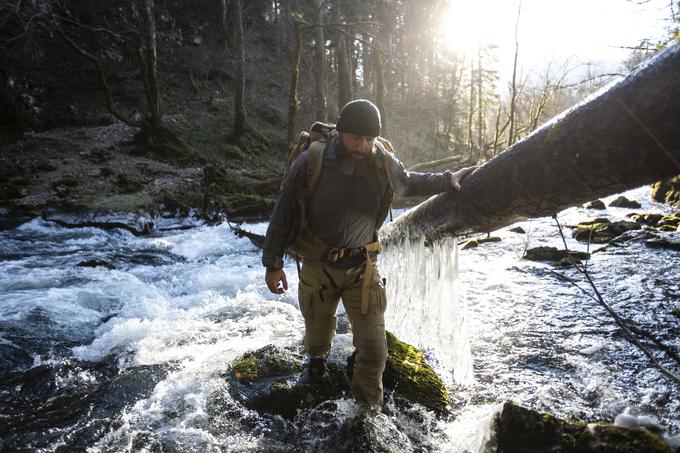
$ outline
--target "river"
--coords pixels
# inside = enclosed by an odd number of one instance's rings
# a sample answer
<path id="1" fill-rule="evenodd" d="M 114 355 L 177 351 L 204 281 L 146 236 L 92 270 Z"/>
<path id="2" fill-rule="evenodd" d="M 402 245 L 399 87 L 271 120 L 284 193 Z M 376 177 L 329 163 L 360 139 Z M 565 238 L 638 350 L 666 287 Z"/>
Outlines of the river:
<path id="1" fill-rule="evenodd" d="M 230 363 L 244 353 L 270 344 L 293 345 L 302 341 L 303 322 L 297 308 L 295 264 L 288 261 L 286 269 L 292 289 L 280 296 L 270 295 L 263 283 L 259 252 L 248 240 L 235 237 L 226 223 L 211 227 L 190 219 L 155 219 L 157 230 L 152 236 L 136 237 L 124 230 L 105 231 L 97 228 L 66 229 L 43 219 L 34 219 L 14 229 L 0 232 L 0 451 L 325 451 L 334 425 L 323 422 L 318 413 L 300 416 L 292 422 L 251 412 L 230 398 L 224 374 Z M 489 436 L 489 421 L 501 402 L 510 399 L 522 405 L 573 418 L 610 421 L 623 412 L 660 425 L 678 440 L 680 429 L 680 388 L 666 380 L 627 340 L 601 306 L 566 278 L 575 280 L 583 290 L 591 291 L 584 279 L 572 268 L 520 260 L 525 249 L 541 245 L 562 245 L 554 219 L 545 218 L 519 222 L 526 234 L 503 229 L 493 234 L 503 240 L 465 250 L 452 242 L 429 249 L 418 243 L 386 251 L 381 265 L 389 293 L 387 328 L 422 347 L 454 394 L 453 416 L 443 421 L 422 410 L 416 415 L 393 408 L 392 415 L 381 415 L 388 435 L 400 434 L 395 451 L 478 451 Z M 621 316 L 654 333 L 663 342 L 680 352 L 680 319 L 671 312 L 680 308 L 679 252 L 648 248 L 642 240 L 634 240 L 593 254 L 587 268 L 602 295 Z M 621 220 L 632 210 L 613 208 L 597 212 L 574 207 L 557 215 L 562 225 L 602 216 Z M 624 194 L 642 203 L 641 212 L 671 212 L 667 208 L 649 201 L 649 189 L 641 188 Z M 340 400 L 325 412 L 340 423 L 356 410 L 352 400 Z M 350 351 L 351 335 L 338 334 L 331 359 L 339 361 Z M 107 261 L 116 269 L 80 267 L 76 264 L 93 258 Z M 245 224 L 244 228 L 263 234 L 267 223 Z M 584 251 L 586 246 L 567 238 L 570 249 Z"/>

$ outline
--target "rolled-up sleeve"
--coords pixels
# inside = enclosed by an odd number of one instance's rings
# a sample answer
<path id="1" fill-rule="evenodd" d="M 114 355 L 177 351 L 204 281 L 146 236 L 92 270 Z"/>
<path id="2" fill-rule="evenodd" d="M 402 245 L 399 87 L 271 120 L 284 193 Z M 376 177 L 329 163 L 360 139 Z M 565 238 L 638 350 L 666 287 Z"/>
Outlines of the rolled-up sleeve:
<path id="1" fill-rule="evenodd" d="M 283 268 L 283 258 L 286 248 L 292 241 L 299 225 L 300 217 L 299 197 L 304 185 L 305 179 L 307 152 L 303 152 L 293 163 L 280 189 L 265 237 L 263 248 L 262 263 L 269 270 L 278 270 Z"/>

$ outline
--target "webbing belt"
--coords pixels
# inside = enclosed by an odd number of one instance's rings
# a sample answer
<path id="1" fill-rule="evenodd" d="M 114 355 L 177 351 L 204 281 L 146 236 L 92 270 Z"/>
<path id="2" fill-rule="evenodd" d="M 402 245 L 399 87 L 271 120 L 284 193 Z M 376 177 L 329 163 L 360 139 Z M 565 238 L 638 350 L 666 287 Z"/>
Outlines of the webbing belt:
<path id="1" fill-rule="evenodd" d="M 374 252 L 379 254 L 381 250 L 381 245 L 379 241 L 376 241 L 368 244 L 362 248 L 364 248 L 366 255 L 366 262 L 361 294 L 361 314 L 365 316 L 368 312 L 369 298 L 369 290 L 373 275 L 374 269 L 374 265 L 369 255 Z"/>

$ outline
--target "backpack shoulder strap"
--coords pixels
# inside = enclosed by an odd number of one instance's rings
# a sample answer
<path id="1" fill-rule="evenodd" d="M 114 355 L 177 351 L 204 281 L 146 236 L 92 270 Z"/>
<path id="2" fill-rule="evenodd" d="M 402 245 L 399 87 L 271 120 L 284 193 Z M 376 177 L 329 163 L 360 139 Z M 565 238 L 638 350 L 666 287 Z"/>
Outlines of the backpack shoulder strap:
<path id="1" fill-rule="evenodd" d="M 321 140 L 310 143 L 308 150 L 308 154 L 306 164 L 306 175 L 305 182 L 298 201 L 300 206 L 301 221 L 301 225 L 306 225 L 307 221 L 306 205 L 320 179 L 322 170 L 324 153 L 326 146 L 326 142 Z"/>

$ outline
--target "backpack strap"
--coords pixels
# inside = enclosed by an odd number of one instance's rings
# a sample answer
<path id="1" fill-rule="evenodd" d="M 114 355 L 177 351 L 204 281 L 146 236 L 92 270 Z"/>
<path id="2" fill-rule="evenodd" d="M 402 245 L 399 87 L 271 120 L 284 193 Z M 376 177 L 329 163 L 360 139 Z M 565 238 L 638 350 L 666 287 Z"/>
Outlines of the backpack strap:
<path id="1" fill-rule="evenodd" d="M 324 153 L 327 143 L 320 140 L 310 143 L 308 150 L 308 154 L 306 164 L 306 179 L 298 201 L 300 206 L 301 222 L 301 226 L 306 226 L 307 220 L 306 206 L 309 199 L 320 179 L 322 170 Z"/>
<path id="2" fill-rule="evenodd" d="M 376 231 L 380 228 L 389 214 L 391 219 L 391 205 L 394 198 L 394 190 L 389 176 L 390 156 L 393 148 L 390 142 L 382 137 L 378 137 L 376 141 L 377 154 L 380 154 L 375 160 L 375 167 L 381 192 L 381 196 L 379 209 L 376 226 Z"/>

